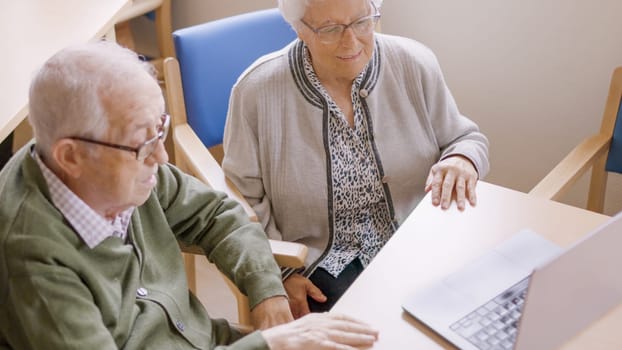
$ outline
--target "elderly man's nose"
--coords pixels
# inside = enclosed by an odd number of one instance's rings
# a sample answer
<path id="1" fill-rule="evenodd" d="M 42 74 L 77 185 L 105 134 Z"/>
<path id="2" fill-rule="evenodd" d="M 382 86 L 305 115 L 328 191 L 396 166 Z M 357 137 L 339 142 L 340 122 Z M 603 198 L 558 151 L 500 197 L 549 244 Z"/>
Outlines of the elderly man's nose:
<path id="1" fill-rule="evenodd" d="M 159 164 L 163 164 L 167 162 L 168 160 L 168 154 L 165 148 L 164 142 L 163 140 L 159 140 L 158 139 L 156 148 L 152 154 L 148 157 L 146 159 L 147 162 L 156 162 Z"/>

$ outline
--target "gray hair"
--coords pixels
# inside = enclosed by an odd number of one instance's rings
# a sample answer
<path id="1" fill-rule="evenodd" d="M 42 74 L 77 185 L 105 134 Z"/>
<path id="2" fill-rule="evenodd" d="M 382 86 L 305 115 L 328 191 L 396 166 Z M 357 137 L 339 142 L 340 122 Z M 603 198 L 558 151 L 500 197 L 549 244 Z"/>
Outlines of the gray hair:
<path id="1" fill-rule="evenodd" d="M 56 141 L 65 137 L 74 136 L 100 138 L 109 128 L 109 117 L 102 101 L 102 97 L 106 96 L 121 84 L 125 84 L 138 74 L 145 71 L 155 79 L 155 70 L 150 64 L 139 59 L 138 55 L 129 49 L 123 48 L 115 43 L 101 41 L 69 47 L 58 52 L 44 63 L 31 82 L 29 93 L 29 112 L 28 119 L 33 129 L 37 148 L 42 155 L 47 156 Z"/>
<path id="2" fill-rule="evenodd" d="M 282 15 L 287 22 L 294 27 L 295 27 L 299 20 L 303 18 L 305 12 L 307 7 L 316 0 L 278 0 L 278 7 Z M 377 9 L 380 9 L 383 2 L 383 0 L 370 0 L 374 5 Z M 332 0 L 335 1 L 340 1 L 338 0 Z"/>

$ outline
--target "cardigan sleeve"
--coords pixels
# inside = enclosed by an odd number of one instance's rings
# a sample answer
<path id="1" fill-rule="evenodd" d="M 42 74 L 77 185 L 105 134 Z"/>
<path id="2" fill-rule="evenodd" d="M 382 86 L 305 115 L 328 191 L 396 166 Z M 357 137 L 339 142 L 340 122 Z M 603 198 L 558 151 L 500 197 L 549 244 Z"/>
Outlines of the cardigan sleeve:
<path id="1" fill-rule="evenodd" d="M 266 194 L 263 181 L 264 175 L 260 163 L 260 147 L 257 132 L 258 125 L 257 118 L 258 113 L 254 104 L 255 98 L 253 88 L 236 84 L 233 89 L 230 102 L 225 129 L 223 144 L 225 154 L 222 165 L 225 174 L 236 186 L 251 206 L 257 215 L 268 237 L 272 239 L 282 240 L 282 236 L 272 214 L 270 200 Z"/>
<path id="2" fill-rule="evenodd" d="M 173 166 L 162 166 L 160 170 L 158 192 L 169 225 L 179 240 L 190 245 L 198 245 L 202 247 L 208 259 L 216 265 L 249 299 L 251 309 L 264 299 L 274 296 L 285 296 L 286 294 L 281 282 L 280 271 L 273 257 L 267 238 L 258 224 L 251 222 L 239 204 L 222 193 L 214 191 L 196 179 L 183 173 Z"/>
<path id="3" fill-rule="evenodd" d="M 482 179 L 489 171 L 488 150 L 488 139 L 481 133 L 477 124 L 465 116 L 461 114 L 453 97 L 444 79 L 440 66 L 436 57 L 428 48 L 419 51 L 420 55 L 413 61 L 417 66 L 414 70 L 419 76 L 424 101 L 423 102 L 441 153 L 441 160 L 453 155 L 461 155 L 466 157 L 473 163 L 479 175 Z"/>

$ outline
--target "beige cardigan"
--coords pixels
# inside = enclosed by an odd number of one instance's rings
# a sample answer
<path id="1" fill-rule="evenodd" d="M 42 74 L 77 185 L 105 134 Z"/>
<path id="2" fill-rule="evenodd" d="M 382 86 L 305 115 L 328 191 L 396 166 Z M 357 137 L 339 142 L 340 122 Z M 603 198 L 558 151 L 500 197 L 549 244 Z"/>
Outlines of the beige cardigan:
<path id="1" fill-rule="evenodd" d="M 309 275 L 333 244 L 331 173 L 327 137 L 327 106 L 320 93 L 314 89 L 305 76 L 302 63 L 303 43 L 297 40 L 283 49 L 262 57 L 244 72 L 233 88 L 224 136 L 225 155 L 223 165 L 225 173 L 239 188 L 256 212 L 270 238 L 304 243 L 309 247 L 304 275 Z M 445 83 L 436 58 L 430 50 L 414 40 L 377 33 L 375 50 L 364 77 L 360 94 L 375 156 L 383 181 L 387 204 L 395 222 L 401 223 L 424 196 L 424 184 L 430 167 L 440 159 L 455 154 L 464 155 L 472 161 L 481 178 L 488 172 L 488 142 L 475 123 L 460 114 L 453 98 Z"/>

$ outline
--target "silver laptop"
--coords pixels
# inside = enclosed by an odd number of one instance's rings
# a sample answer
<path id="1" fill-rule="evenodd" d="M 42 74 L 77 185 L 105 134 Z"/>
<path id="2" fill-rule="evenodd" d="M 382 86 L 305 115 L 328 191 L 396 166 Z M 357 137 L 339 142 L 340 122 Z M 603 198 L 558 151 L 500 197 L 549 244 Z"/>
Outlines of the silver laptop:
<path id="1" fill-rule="evenodd" d="M 458 271 L 408 297 L 402 305 L 406 311 L 461 349 L 488 349 L 547 350 L 556 348 L 622 301 L 622 274 L 619 269 L 622 264 L 622 213 L 611 219 L 565 251 L 531 230 L 522 230 L 487 253 Z"/>

